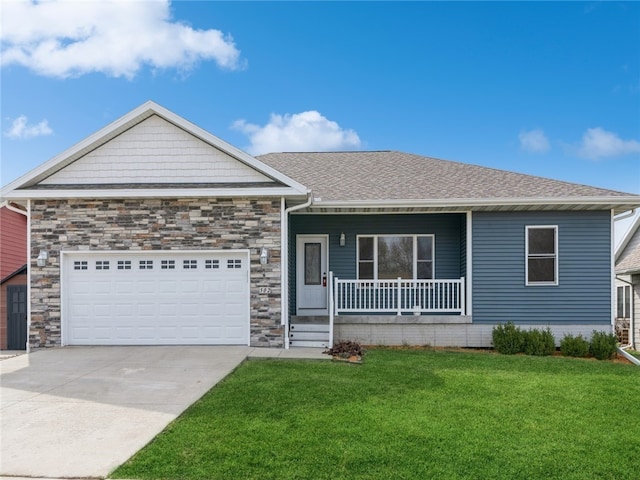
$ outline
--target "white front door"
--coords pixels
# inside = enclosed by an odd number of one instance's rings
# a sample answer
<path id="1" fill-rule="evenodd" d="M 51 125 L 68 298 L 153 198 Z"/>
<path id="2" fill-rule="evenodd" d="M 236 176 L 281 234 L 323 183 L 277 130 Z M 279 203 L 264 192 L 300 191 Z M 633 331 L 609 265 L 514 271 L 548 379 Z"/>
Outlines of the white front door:
<path id="1" fill-rule="evenodd" d="M 297 315 L 328 315 L 328 265 L 327 236 L 316 235 L 318 236 L 298 235 L 296 243 L 297 247 L 297 264 L 296 269 L 297 283 Z"/>

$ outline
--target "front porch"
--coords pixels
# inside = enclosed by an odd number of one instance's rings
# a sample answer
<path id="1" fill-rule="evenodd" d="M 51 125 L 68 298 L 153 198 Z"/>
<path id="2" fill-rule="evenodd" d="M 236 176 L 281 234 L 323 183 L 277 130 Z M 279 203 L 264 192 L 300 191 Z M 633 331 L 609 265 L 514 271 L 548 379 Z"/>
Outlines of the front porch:
<path id="1" fill-rule="evenodd" d="M 465 304 L 465 279 L 445 280 L 407 280 L 399 278 L 395 280 L 341 280 L 329 272 L 328 301 L 328 315 L 296 315 L 291 317 L 289 329 L 289 345 L 299 347 L 331 347 L 336 339 L 359 338 L 361 342 L 368 344 L 432 344 L 433 337 L 432 333 L 437 326 L 471 323 L 471 317 L 466 315 Z"/>
<path id="2" fill-rule="evenodd" d="M 331 346 L 333 340 L 357 339 L 367 344 L 433 344 L 432 330 L 470 324 L 471 291 L 470 264 L 470 216 L 465 213 L 327 214 L 305 212 L 291 215 L 288 242 L 289 261 L 288 278 L 289 331 L 287 340 L 290 346 Z"/>

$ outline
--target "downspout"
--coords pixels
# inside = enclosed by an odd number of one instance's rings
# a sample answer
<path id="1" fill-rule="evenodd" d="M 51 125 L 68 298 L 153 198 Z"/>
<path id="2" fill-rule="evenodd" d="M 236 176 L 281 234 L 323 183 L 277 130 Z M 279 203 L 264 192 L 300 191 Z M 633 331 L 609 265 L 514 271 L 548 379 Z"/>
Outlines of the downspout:
<path id="1" fill-rule="evenodd" d="M 286 208 L 285 198 L 281 197 L 281 210 L 282 214 L 281 223 L 281 309 L 281 323 L 284 327 L 285 337 L 285 349 L 289 349 L 290 345 L 288 326 L 289 328 L 289 260 L 288 241 L 289 237 L 288 233 L 288 219 L 290 213 L 310 206 L 313 201 L 313 196 L 311 190 L 307 190 L 307 200 L 302 204 Z"/>
<path id="2" fill-rule="evenodd" d="M 27 219 L 27 329 L 26 352 L 30 353 L 31 349 L 30 344 L 31 308 L 32 297 L 31 294 L 31 274 L 32 270 L 31 261 L 31 200 L 27 199 L 26 213 Z"/>

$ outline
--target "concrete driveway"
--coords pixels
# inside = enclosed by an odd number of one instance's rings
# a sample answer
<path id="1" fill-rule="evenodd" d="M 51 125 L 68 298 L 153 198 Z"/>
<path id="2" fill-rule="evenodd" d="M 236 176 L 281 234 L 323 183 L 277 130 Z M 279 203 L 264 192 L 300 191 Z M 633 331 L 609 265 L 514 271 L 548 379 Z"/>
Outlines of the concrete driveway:
<path id="1" fill-rule="evenodd" d="M 43 350 L 6 359 L 0 362 L 0 475 L 15 476 L 69 478 L 104 477 L 152 439 L 170 422 L 257 349 L 246 347 L 159 346 L 155 347 L 68 347 Z M 264 349 L 265 353 L 256 356 L 275 356 L 284 351 Z"/>

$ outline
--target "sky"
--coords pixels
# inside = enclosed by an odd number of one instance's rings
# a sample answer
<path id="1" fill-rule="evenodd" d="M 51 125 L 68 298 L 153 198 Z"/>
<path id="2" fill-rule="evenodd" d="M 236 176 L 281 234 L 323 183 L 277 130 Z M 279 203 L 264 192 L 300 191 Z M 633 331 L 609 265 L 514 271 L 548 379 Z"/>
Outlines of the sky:
<path id="1" fill-rule="evenodd" d="M 154 101 L 230 143 L 254 155 L 282 151 L 395 150 L 546 177 L 640 195 L 640 2 L 284 2 L 56 1 L 6 0 L 0 4 L 1 48 L 0 57 L 1 185 L 7 184 L 147 101 Z"/>

